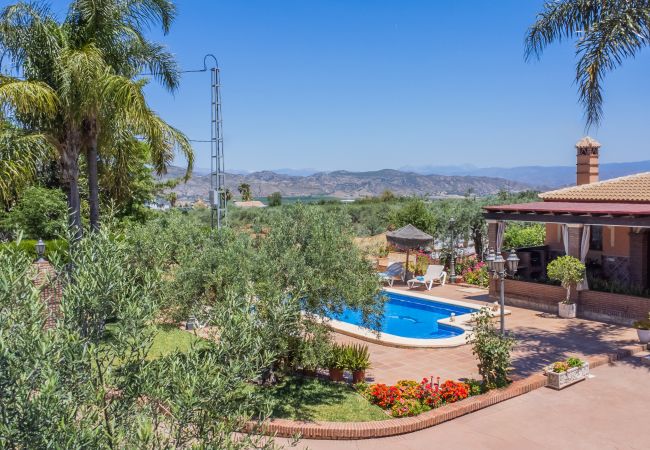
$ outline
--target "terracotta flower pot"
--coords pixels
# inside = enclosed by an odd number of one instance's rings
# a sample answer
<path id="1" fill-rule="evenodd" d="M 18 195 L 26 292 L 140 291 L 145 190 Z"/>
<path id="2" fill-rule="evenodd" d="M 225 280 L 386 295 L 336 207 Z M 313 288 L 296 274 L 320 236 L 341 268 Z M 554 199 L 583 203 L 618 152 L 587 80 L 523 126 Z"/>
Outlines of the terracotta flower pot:
<path id="1" fill-rule="evenodd" d="M 344 377 L 344 371 L 341 369 L 333 368 L 329 368 L 329 376 L 330 380 L 335 382 L 339 382 L 343 381 Z"/>
<path id="2" fill-rule="evenodd" d="M 352 372 L 353 383 L 357 383 L 365 381 L 365 370 L 356 370 Z"/>
<path id="3" fill-rule="evenodd" d="M 302 372 L 304 376 L 309 377 L 315 378 L 317 375 L 317 371 L 314 369 L 309 369 L 303 368 Z"/>

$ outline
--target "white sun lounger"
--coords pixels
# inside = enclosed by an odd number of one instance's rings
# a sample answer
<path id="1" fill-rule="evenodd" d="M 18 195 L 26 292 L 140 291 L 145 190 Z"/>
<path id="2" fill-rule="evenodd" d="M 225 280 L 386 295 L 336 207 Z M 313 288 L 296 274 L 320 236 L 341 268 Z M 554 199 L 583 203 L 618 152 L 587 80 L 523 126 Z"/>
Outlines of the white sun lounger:
<path id="1" fill-rule="evenodd" d="M 395 280 L 404 280 L 404 264 L 401 262 L 389 262 L 389 263 L 385 272 L 379 272 L 378 275 L 382 281 L 387 282 L 391 288 Z"/>
<path id="2" fill-rule="evenodd" d="M 409 288 L 413 288 L 417 285 L 424 285 L 429 291 L 432 287 L 434 282 L 440 282 L 441 285 L 445 285 L 447 273 L 444 270 L 444 266 L 440 265 L 428 265 L 426 272 L 423 276 L 418 276 L 411 279 L 407 282 Z"/>

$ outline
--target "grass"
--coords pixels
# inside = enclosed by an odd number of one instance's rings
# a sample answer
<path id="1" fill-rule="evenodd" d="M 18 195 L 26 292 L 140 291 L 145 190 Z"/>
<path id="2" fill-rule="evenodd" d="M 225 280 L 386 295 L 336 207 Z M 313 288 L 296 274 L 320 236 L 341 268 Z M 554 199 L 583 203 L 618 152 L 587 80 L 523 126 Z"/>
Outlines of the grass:
<path id="1" fill-rule="evenodd" d="M 189 332 L 179 329 L 177 326 L 169 324 L 157 325 L 157 332 L 153 340 L 152 345 L 147 356 L 148 359 L 154 359 L 169 354 L 176 350 L 183 352 L 188 351 L 192 343 L 202 339 Z"/>
<path id="2" fill-rule="evenodd" d="M 361 422 L 368 421 L 385 420 L 389 418 L 382 409 L 370 403 L 347 384 L 330 382 L 323 380 L 293 376 L 287 376 L 279 383 L 271 387 L 254 387 L 250 384 L 250 389 L 262 389 L 264 394 L 276 405 L 273 411 L 273 417 L 310 421 L 357 421 Z M 192 343 L 202 341 L 202 339 L 171 324 L 156 325 L 156 333 L 146 359 L 155 359 L 176 351 L 185 352 L 189 350 Z M 108 325 L 106 329 L 111 330 L 112 325 Z M 119 365 L 119 360 L 114 363 Z"/>
<path id="3" fill-rule="evenodd" d="M 370 403 L 356 392 L 352 387 L 342 383 L 335 383 L 316 379 L 289 376 L 285 378 L 276 386 L 263 388 L 275 400 L 276 404 L 273 413 L 273 417 L 309 421 L 336 421 L 340 422 L 355 421 L 370 421 L 385 420 L 389 418 L 382 409 Z"/>

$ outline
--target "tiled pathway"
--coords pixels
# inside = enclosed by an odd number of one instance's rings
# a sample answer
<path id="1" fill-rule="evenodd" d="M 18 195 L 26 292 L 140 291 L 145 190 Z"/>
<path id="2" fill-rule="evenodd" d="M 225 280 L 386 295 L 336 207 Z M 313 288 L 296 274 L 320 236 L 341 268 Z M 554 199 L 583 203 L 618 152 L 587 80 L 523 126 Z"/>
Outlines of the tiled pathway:
<path id="1" fill-rule="evenodd" d="M 634 329 L 579 319 L 561 319 L 554 316 L 522 308 L 508 307 L 512 314 L 506 317 L 506 328 L 514 333 L 518 340 L 518 344 L 513 354 L 514 376 L 527 376 L 554 361 L 571 355 L 586 356 L 613 352 L 620 347 L 637 342 Z M 468 344 L 456 348 L 438 349 L 403 349 L 368 343 L 370 350 L 373 367 L 368 373 L 370 381 L 393 383 L 400 379 L 420 379 L 426 376 L 440 376 L 443 380 L 449 378 L 473 377 L 478 378 L 477 363 Z M 462 288 L 447 285 L 434 287 L 429 293 L 434 296 L 467 301 L 478 304 L 485 304 L 490 301 L 486 291 L 473 293 L 463 292 Z M 336 335 L 336 339 L 341 342 L 358 342 L 357 339 L 342 335 Z"/>

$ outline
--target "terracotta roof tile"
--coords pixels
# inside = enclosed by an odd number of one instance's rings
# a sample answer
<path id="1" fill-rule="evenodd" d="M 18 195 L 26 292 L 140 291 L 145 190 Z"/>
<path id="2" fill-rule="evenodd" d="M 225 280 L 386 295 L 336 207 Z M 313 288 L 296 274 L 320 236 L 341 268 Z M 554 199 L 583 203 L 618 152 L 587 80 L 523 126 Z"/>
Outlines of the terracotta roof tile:
<path id="1" fill-rule="evenodd" d="M 645 172 L 594 183 L 565 188 L 540 194 L 540 197 L 545 201 L 567 201 L 590 202 L 623 202 L 628 203 L 633 202 L 646 203 L 650 203 L 650 172 Z"/>

